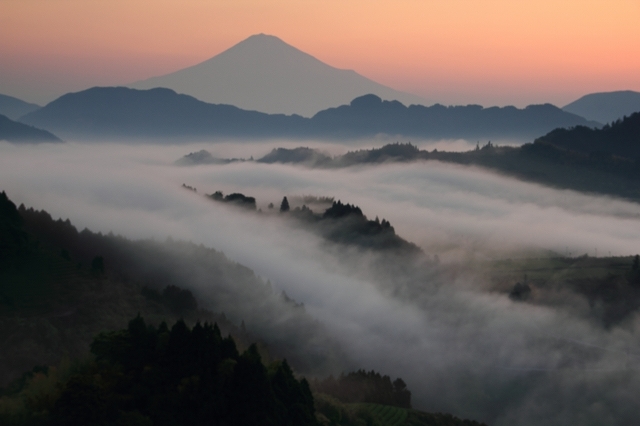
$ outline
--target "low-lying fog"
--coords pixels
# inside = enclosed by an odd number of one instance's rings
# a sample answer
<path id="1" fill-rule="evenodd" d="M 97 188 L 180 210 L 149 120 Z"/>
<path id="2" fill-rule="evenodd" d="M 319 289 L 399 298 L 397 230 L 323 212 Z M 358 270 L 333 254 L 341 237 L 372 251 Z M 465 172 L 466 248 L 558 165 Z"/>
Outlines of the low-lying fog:
<path id="1" fill-rule="evenodd" d="M 14 202 L 47 210 L 54 217 L 68 218 L 78 227 L 136 238 L 182 238 L 224 251 L 230 258 L 249 267 L 304 305 L 309 313 L 327 325 L 360 367 L 403 378 L 413 392 L 414 407 L 448 412 L 501 425 L 631 424 L 638 418 L 637 397 L 640 393 L 640 324 L 637 316 L 610 330 L 561 310 L 512 302 L 506 295 L 487 292 L 462 278 L 447 284 L 415 283 L 425 289 L 423 296 L 410 300 L 390 296 L 368 279 L 367 271 L 345 267 L 345 261 L 364 269 L 370 260 L 361 258 L 356 252 L 340 259 L 312 233 L 290 227 L 276 215 L 247 214 L 201 197 L 217 190 L 254 196 L 265 214 L 270 201 L 278 207 L 283 196 L 305 195 L 329 196 L 360 206 L 367 216 L 388 219 L 400 236 L 421 246 L 430 256 L 436 255 L 451 267 L 470 259 L 505 258 L 553 250 L 563 254 L 631 255 L 640 251 L 640 205 L 619 200 L 545 188 L 480 170 L 431 162 L 326 170 L 248 162 L 217 166 L 177 167 L 172 162 L 190 152 L 205 148 L 218 157 L 258 157 L 278 145 L 142 146 L 80 144 L 17 146 L 0 143 L 0 186 Z M 344 147 L 325 145 L 333 155 L 346 151 Z M 197 188 L 197 195 L 180 187 L 183 183 Z"/>

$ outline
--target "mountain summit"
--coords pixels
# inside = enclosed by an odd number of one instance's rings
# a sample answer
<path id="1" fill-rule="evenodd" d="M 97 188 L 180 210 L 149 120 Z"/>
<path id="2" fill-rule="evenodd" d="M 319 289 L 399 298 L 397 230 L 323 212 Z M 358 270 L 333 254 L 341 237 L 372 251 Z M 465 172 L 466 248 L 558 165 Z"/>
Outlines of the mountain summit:
<path id="1" fill-rule="evenodd" d="M 640 92 L 627 90 L 621 91 L 594 93 L 586 95 L 562 108 L 565 111 L 579 115 L 589 120 L 593 120 L 604 124 L 611 122 L 640 111 Z"/>
<path id="2" fill-rule="evenodd" d="M 132 88 L 145 89 L 160 87 L 169 88 L 179 93 L 187 94 L 209 103 L 233 105 L 243 109 L 272 113 L 297 114 L 309 117 L 321 110 L 343 104 L 347 104 L 356 97 L 371 93 L 387 100 L 397 100 L 407 105 L 427 102 L 425 99 L 381 85 L 351 70 L 343 70 L 332 67 L 288 44 L 277 37 L 258 33 L 250 37 L 208 60 L 196 65 L 163 76 L 155 77 L 128 85 Z"/>

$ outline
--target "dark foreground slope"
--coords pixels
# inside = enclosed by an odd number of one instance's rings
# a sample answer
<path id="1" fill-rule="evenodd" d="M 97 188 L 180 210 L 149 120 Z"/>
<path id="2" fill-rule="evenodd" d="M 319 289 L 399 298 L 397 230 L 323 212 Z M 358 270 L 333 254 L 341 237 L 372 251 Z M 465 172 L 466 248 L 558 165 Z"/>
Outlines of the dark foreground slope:
<path id="1" fill-rule="evenodd" d="M 275 115 L 243 110 L 233 106 L 208 104 L 186 95 L 180 95 L 169 89 L 136 90 L 119 87 L 102 87 L 64 95 L 44 107 L 21 118 L 22 122 L 48 129 L 67 139 L 88 140 L 125 140 L 182 141 L 227 138 L 250 139 L 287 138 L 357 139 L 371 137 L 381 134 L 426 138 L 504 138 L 529 139 L 560 126 L 591 125 L 597 124 L 549 105 L 530 106 L 524 109 L 471 106 L 445 107 L 438 104 L 430 107 L 415 105 L 408 107 L 396 101 L 383 101 L 375 95 L 367 95 L 354 99 L 350 104 L 321 111 L 310 119 L 295 115 Z"/>
<path id="2" fill-rule="evenodd" d="M 74 371 L 67 368 L 41 367 L 25 378 L 0 404 L 0 422 L 7 425 L 156 425 L 160 426 L 215 425 L 316 425 L 313 396 L 305 379 L 297 380 L 286 361 L 274 362 L 266 368 L 255 344 L 240 354 L 232 337 L 224 338 L 216 324 L 198 323 L 191 329 L 180 319 L 170 329 L 164 321 L 157 327 L 149 325 L 139 316 L 130 321 L 126 329 L 101 333 L 91 344 L 92 359 L 80 363 Z"/>
<path id="3" fill-rule="evenodd" d="M 244 322 L 261 341 L 268 343 L 270 352 L 275 356 L 285 356 L 298 371 L 319 374 L 347 367 L 348 362 L 334 341 L 318 323 L 309 316 L 301 305 L 276 292 L 249 269 L 229 260 L 220 252 L 190 243 L 171 241 L 133 241 L 111 235 L 96 234 L 86 230 L 79 232 L 68 221 L 54 220 L 45 212 L 14 206 L 2 192 L 0 196 L 3 216 L 0 263 L 0 341 L 3 348 L 12 348 L 0 352 L 0 386 L 23 371 L 42 363 L 57 363 L 64 355 L 79 356 L 85 353 L 93 336 L 101 330 L 119 328 L 139 312 L 155 324 L 162 319 L 173 321 L 180 317 L 192 322 L 196 319 L 218 323 L 225 332 L 232 331 L 239 336 L 244 335 L 225 318 L 237 324 Z"/>
<path id="4" fill-rule="evenodd" d="M 0 141 L 7 141 L 13 143 L 32 143 L 55 142 L 62 142 L 58 137 L 47 131 L 39 129 L 29 125 L 14 121 L 3 115 L 0 115 Z"/>
<path id="5" fill-rule="evenodd" d="M 414 425 L 419 426 L 456 425 L 480 425 L 445 414 L 430 414 L 410 409 L 410 393 L 401 379 L 394 380 L 390 394 L 384 377 L 371 373 L 363 378 L 377 381 L 372 394 L 370 385 L 359 390 L 378 404 L 345 403 L 322 394 L 312 395 L 307 380 L 295 377 L 287 360 L 271 361 L 272 355 L 292 357 L 297 371 L 320 372 L 328 357 L 339 353 L 330 339 L 324 336 L 320 325 L 308 317 L 303 308 L 284 295 L 275 295 L 249 270 L 225 259 L 221 253 L 184 243 L 131 242 L 122 238 L 75 230 L 69 221 L 54 221 L 47 213 L 17 207 L 0 192 L 0 318 L 1 360 L 0 423 L 9 426 L 100 425 L 171 425 L 216 424 L 241 425 Z M 247 314 L 247 323 L 255 336 L 246 331 L 244 322 L 237 328 L 224 315 L 201 309 L 190 291 L 170 285 L 159 291 L 164 284 L 179 281 L 190 286 L 204 273 L 211 295 L 199 299 L 229 310 L 230 315 Z M 249 343 L 263 337 L 274 342 L 267 347 Z M 29 371 L 9 384 L 21 371 Z M 135 311 L 138 315 L 126 324 Z M 313 350 L 320 346 L 321 356 Z M 139 314 L 148 315 L 148 323 Z"/>

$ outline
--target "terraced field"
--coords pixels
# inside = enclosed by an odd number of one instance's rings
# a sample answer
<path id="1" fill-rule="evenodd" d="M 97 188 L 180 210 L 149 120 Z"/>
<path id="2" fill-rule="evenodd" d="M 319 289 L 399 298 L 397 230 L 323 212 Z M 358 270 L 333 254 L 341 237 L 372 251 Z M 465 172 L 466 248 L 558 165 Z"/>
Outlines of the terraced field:
<path id="1" fill-rule="evenodd" d="M 407 418 L 408 413 L 406 409 L 392 406 L 373 404 L 361 404 L 363 408 L 366 408 L 372 415 L 375 419 L 379 421 L 381 426 L 398 426 L 404 424 Z"/>

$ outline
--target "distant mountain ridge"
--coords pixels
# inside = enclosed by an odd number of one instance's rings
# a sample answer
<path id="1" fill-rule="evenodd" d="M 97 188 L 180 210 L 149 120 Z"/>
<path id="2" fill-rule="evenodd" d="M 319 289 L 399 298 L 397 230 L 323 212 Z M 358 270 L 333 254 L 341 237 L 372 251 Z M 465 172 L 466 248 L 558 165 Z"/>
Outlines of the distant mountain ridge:
<path id="1" fill-rule="evenodd" d="M 120 87 L 96 87 L 81 92 L 66 94 L 37 111 L 22 117 L 22 122 L 50 129 L 68 139 L 108 140 L 113 139 L 162 140 L 195 140 L 216 137 L 259 137 L 282 136 L 284 130 L 292 135 L 297 134 L 295 130 L 302 127 L 305 119 L 298 116 L 270 115 L 253 111 L 245 111 L 233 106 L 208 104 L 186 95 L 180 95 L 169 89 L 159 88 L 144 91 Z"/>
<path id="2" fill-rule="evenodd" d="M 397 100 L 407 104 L 428 102 L 421 97 L 389 88 L 360 75 L 354 71 L 335 68 L 271 35 L 258 34 L 253 35 L 212 58 L 193 66 L 165 75 L 133 83 L 127 86 L 136 89 L 149 89 L 159 87 L 169 88 L 179 93 L 186 94 L 208 103 L 233 105 L 243 109 L 271 113 L 297 114 L 308 117 L 323 109 L 350 102 L 353 98 L 373 92 L 384 99 Z"/>
<path id="3" fill-rule="evenodd" d="M 97 87 L 80 92 L 66 94 L 42 108 L 21 118 L 22 122 L 50 130 L 66 139 L 87 140 L 106 140 L 110 139 L 164 141 L 208 140 L 226 138 L 248 139 L 291 138 L 307 139 L 320 138 L 337 140 L 367 138 L 382 134 L 430 139 L 455 138 L 529 139 L 546 133 L 558 127 L 589 126 L 596 124 L 548 104 L 531 106 L 520 110 L 514 107 L 488 108 L 474 105 L 453 107 L 412 105 L 408 107 L 397 101 L 383 101 L 376 95 L 367 95 L 356 98 L 350 104 L 321 111 L 310 119 L 295 115 L 269 114 L 244 110 L 228 105 L 208 104 L 186 95 L 180 95 L 169 89 L 138 90 L 121 87 Z"/>
<path id="4" fill-rule="evenodd" d="M 16 120 L 24 115 L 34 111 L 42 107 L 41 106 L 23 101 L 17 98 L 10 96 L 0 94 L 0 114 L 5 116 L 12 120 Z"/>
<path id="5" fill-rule="evenodd" d="M 590 122 L 579 116 L 565 112 L 550 104 L 526 106 L 523 110 L 512 106 L 485 108 L 479 105 L 455 106 L 448 107 L 438 104 L 429 107 L 421 105 L 412 105 L 408 107 L 397 101 L 384 101 L 374 95 L 366 95 L 355 99 L 348 105 L 327 109 L 316 114 L 313 119 L 317 126 L 324 129 L 328 136 L 343 137 L 358 137 L 375 135 L 379 133 L 412 137 L 439 138 L 513 138 L 522 140 L 531 138 L 558 127 L 568 127 L 577 125 L 596 126 L 596 122 Z"/>
<path id="6" fill-rule="evenodd" d="M 593 120 L 604 124 L 609 123 L 622 118 L 636 112 L 640 112 L 640 92 L 628 91 L 621 91 L 594 93 L 586 95 L 567 105 L 562 108 L 565 111 L 579 115 L 589 120 Z"/>
<path id="7" fill-rule="evenodd" d="M 14 121 L 3 115 L 0 115 L 0 141 L 7 141 L 13 143 L 31 143 L 54 142 L 62 142 L 57 136 L 47 131 L 39 129 L 29 125 Z"/>

